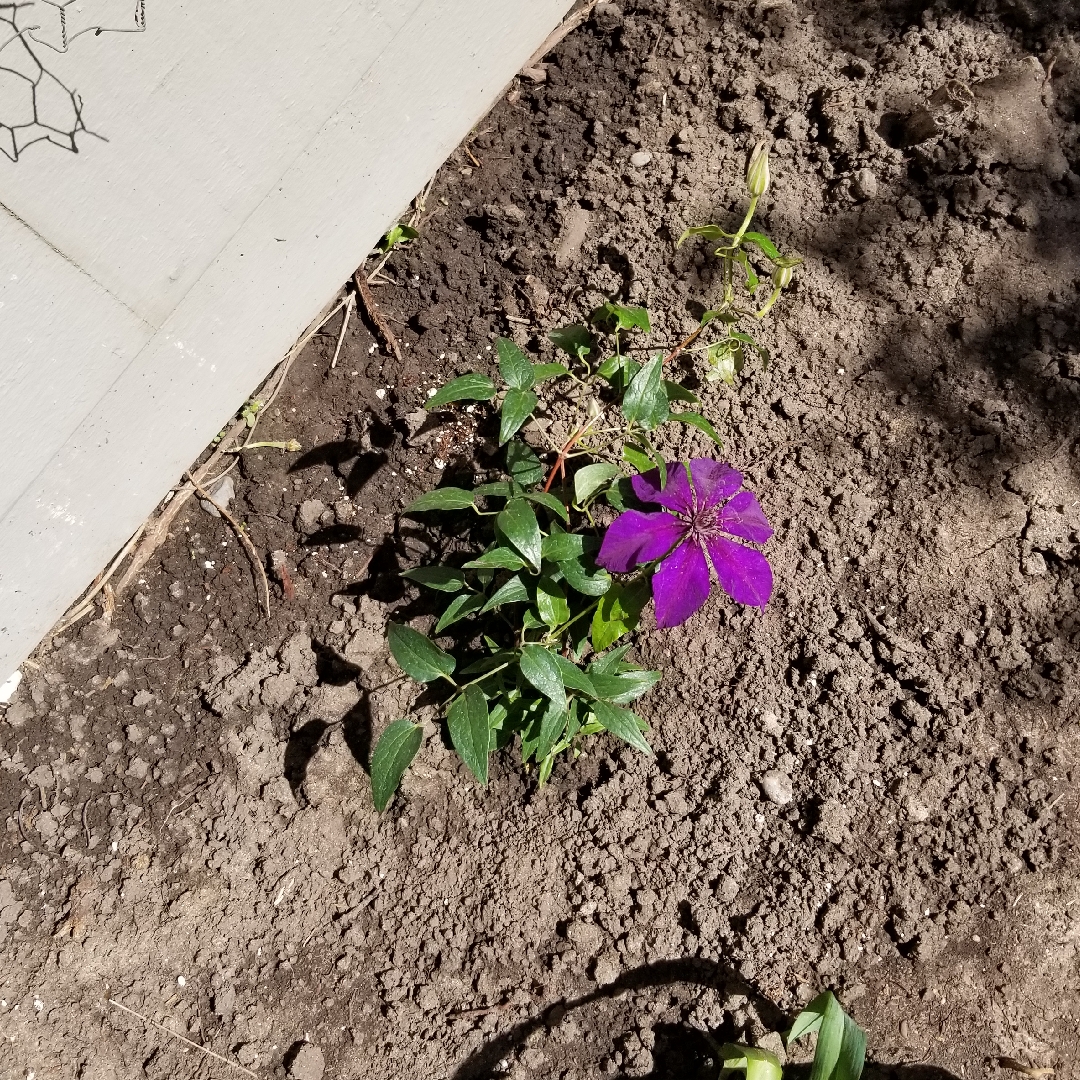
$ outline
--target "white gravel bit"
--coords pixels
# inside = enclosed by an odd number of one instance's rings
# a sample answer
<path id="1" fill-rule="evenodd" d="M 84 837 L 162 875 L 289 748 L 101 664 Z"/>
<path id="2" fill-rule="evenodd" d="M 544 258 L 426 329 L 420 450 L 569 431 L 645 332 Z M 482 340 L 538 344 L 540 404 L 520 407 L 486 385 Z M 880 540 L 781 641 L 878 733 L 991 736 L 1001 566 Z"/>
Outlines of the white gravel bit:
<path id="1" fill-rule="evenodd" d="M 785 806 L 793 802 L 793 788 L 791 779 L 788 775 L 778 770 L 770 770 L 761 777 L 760 784 L 765 797 L 772 803 L 778 806 Z"/>
<path id="2" fill-rule="evenodd" d="M 642 168 L 648 165 L 652 160 L 652 154 L 648 151 L 642 150 L 636 152 L 630 157 L 630 164 L 636 168 Z"/>

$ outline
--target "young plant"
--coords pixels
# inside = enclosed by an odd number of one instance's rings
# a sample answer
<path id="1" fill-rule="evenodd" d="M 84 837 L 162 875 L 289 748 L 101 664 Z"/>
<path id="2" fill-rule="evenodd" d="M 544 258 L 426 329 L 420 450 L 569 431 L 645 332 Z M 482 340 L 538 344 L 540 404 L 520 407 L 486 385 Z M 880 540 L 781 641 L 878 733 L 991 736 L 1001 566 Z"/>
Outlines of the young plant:
<path id="1" fill-rule="evenodd" d="M 419 238 L 419 233 L 413 226 L 398 222 L 382 238 L 377 247 L 383 253 L 388 254 L 399 244 Z"/>
<path id="2" fill-rule="evenodd" d="M 468 490 L 449 486 L 427 492 L 405 509 L 405 515 L 468 513 L 475 521 L 452 519 L 448 525 L 483 549 L 463 559 L 407 570 L 402 576 L 449 598 L 433 629 L 436 637 L 457 626 L 457 645 L 446 649 L 409 626 L 389 625 L 390 652 L 404 672 L 435 691 L 453 745 L 479 783 L 487 784 L 490 753 L 518 741 L 523 764 L 534 763 L 542 785 L 561 753 L 579 754 L 582 741 L 605 730 L 647 754 L 646 725 L 628 706 L 659 682 L 660 674 L 625 662 L 629 644 L 617 642 L 635 629 L 652 587 L 662 625 L 675 625 L 703 603 L 709 589 L 709 558 L 725 590 L 763 605 L 771 588 L 771 572 L 761 553 L 719 536 L 723 532 L 759 543 L 772 533 L 753 495 L 736 493 L 743 478 L 730 467 L 705 459 L 670 467 L 654 448 L 653 432 L 665 422 L 682 420 L 719 439 L 706 418 L 671 406 L 694 398 L 683 386 L 662 379 L 662 352 L 641 364 L 623 353 L 623 335 L 632 330 L 650 331 L 647 311 L 609 302 L 592 315 L 597 334 L 585 326 L 567 327 L 551 336 L 572 357 L 572 365 L 533 362 L 510 340 L 497 341 L 498 364 L 505 390 L 498 410 L 499 444 L 506 449 L 501 477 Z M 517 435 L 539 405 L 538 387 L 565 378 L 584 391 L 581 420 L 561 446 L 551 448 L 557 458 L 547 474 L 535 451 Z M 401 719 L 389 727 L 374 750 L 371 772 L 375 806 L 383 810 L 421 742 L 420 725 Z M 498 393 L 494 379 L 472 372 L 450 381 L 426 402 L 430 410 L 463 401 L 491 401 Z M 624 512 L 603 540 L 594 513 L 599 499 Z M 592 367 L 591 360 L 605 335 L 613 338 L 614 354 Z M 635 508 L 651 500 L 671 513 L 646 514 Z M 584 455 L 591 460 L 568 476 L 567 465 Z"/>
<path id="3" fill-rule="evenodd" d="M 813 1000 L 797 1017 L 785 1040 L 788 1047 L 800 1038 L 812 1033 L 817 1033 L 817 1042 L 809 1080 L 859 1080 L 865 1063 L 866 1033 L 844 1012 L 833 993 L 826 991 Z M 727 1077 L 736 1071 L 745 1070 L 746 1080 L 782 1080 L 782 1067 L 778 1058 L 768 1050 L 736 1044 L 725 1044 L 718 1049 L 721 1061 L 720 1076 Z"/>
<path id="4" fill-rule="evenodd" d="M 739 329 L 740 321 L 746 318 L 763 319 L 792 280 L 794 269 L 804 260 L 797 256 L 783 256 L 765 233 L 750 230 L 759 200 L 766 192 L 770 183 L 768 153 L 764 141 L 756 144 L 745 176 L 751 202 L 736 233 L 729 233 L 715 224 L 688 228 L 679 239 L 677 247 L 689 238 L 699 236 L 721 243 L 714 253 L 721 261 L 722 298 L 719 304 L 703 314 L 698 329 L 687 341 L 693 342 L 709 324 L 719 323 L 723 328 L 723 335 L 705 348 L 708 365 L 706 376 L 710 381 L 722 380 L 730 385 L 745 365 L 747 348 L 754 349 L 766 366 L 770 358 L 767 349 L 755 341 L 751 334 Z M 763 283 L 750 259 L 750 248 L 755 248 L 772 265 L 768 277 L 772 288 L 762 306 L 756 310 L 756 293 Z M 736 276 L 739 271 L 751 306 L 746 308 L 747 300 L 736 293 Z"/>

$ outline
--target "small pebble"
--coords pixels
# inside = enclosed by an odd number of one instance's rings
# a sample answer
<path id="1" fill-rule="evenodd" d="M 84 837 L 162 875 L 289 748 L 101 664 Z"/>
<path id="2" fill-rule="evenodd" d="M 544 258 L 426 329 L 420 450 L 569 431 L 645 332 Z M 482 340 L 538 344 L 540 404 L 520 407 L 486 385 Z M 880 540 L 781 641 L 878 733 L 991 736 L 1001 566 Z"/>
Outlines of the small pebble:
<path id="1" fill-rule="evenodd" d="M 642 168 L 648 165 L 652 160 L 652 154 L 648 151 L 643 150 L 635 152 L 631 157 L 630 160 L 631 165 L 636 168 Z"/>
<path id="2" fill-rule="evenodd" d="M 879 186 L 877 178 L 872 170 L 866 168 L 858 170 L 852 180 L 851 189 L 855 198 L 861 200 L 870 200 L 877 196 Z"/>
<path id="3" fill-rule="evenodd" d="M 325 1069 L 325 1059 L 322 1051 L 312 1043 L 304 1043 L 295 1055 L 289 1068 L 288 1076 L 293 1080 L 322 1080 Z"/>
<path id="4" fill-rule="evenodd" d="M 227 510 L 235 495 L 235 484 L 231 474 L 225 476 L 211 489 L 209 493 L 213 501 L 207 500 L 200 500 L 201 506 L 212 516 L 221 518 L 218 506 Z"/>
<path id="5" fill-rule="evenodd" d="M 775 805 L 782 806 L 790 804 L 793 800 L 793 792 L 792 781 L 788 775 L 778 770 L 770 770 L 763 775 L 760 782 L 762 790 L 766 798 Z"/>

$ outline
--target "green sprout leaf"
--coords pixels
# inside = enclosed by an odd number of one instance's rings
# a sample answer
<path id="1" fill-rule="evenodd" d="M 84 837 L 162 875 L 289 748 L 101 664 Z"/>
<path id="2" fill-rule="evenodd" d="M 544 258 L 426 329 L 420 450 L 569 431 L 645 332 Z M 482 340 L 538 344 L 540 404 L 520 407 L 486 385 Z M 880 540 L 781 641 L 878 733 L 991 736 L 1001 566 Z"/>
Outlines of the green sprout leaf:
<path id="1" fill-rule="evenodd" d="M 388 628 L 388 642 L 392 655 L 400 668 L 418 682 L 427 683 L 452 674 L 456 665 L 454 657 L 439 648 L 424 635 L 404 625 L 389 623 Z"/>
<path id="2" fill-rule="evenodd" d="M 771 260 L 775 261 L 781 258 L 779 251 L 768 237 L 760 232 L 748 231 L 743 234 L 743 239 L 754 244 Z"/>
<path id="3" fill-rule="evenodd" d="M 596 325 L 603 326 L 614 322 L 620 330 L 640 329 L 647 334 L 651 331 L 649 316 L 646 308 L 638 306 L 625 306 L 610 300 L 590 313 L 589 320 Z"/>
<path id="4" fill-rule="evenodd" d="M 591 704 L 591 711 L 597 722 L 606 730 L 617 736 L 635 748 L 646 754 L 652 754 L 651 750 L 641 730 L 637 716 L 631 711 L 619 708 L 598 699 Z"/>
<path id="5" fill-rule="evenodd" d="M 699 413 L 691 411 L 681 411 L 670 414 L 669 419 L 675 421 L 695 427 L 705 433 L 717 446 L 722 447 L 722 440 L 709 420 Z"/>
<path id="6" fill-rule="evenodd" d="M 519 577 L 515 575 L 507 580 L 484 604 L 480 611 L 486 612 L 510 603 L 528 602 L 530 598 L 528 590 L 526 586 Z"/>
<path id="7" fill-rule="evenodd" d="M 487 376 L 471 372 L 450 381 L 425 402 L 425 408 L 429 410 L 461 400 L 490 400 L 495 394 L 495 383 Z"/>
<path id="8" fill-rule="evenodd" d="M 591 637 L 593 649 L 599 653 L 607 649 L 620 637 L 636 628 L 642 611 L 650 595 L 650 580 L 644 576 L 632 581 L 613 585 L 602 598 L 594 614 Z"/>
<path id="9" fill-rule="evenodd" d="M 403 572 L 401 576 L 436 590 L 450 593 L 459 592 L 465 585 L 465 578 L 463 572 L 453 567 L 437 565 L 417 568 Z"/>
<path id="10" fill-rule="evenodd" d="M 607 462 L 599 462 L 582 467 L 573 476 L 575 501 L 578 506 L 584 506 L 590 498 L 614 478 L 620 475 L 621 471 L 618 466 Z"/>
<path id="11" fill-rule="evenodd" d="M 545 575 L 540 577 L 536 585 L 536 606 L 539 616 L 546 625 L 553 629 L 558 627 L 569 620 L 570 611 L 564 590 L 560 586 Z"/>
<path id="12" fill-rule="evenodd" d="M 540 567 L 542 536 L 534 511 L 528 502 L 523 498 L 514 498 L 509 500 L 495 520 L 498 528 L 518 553 L 538 571 Z"/>
<path id="13" fill-rule="evenodd" d="M 530 390 L 511 388 L 506 394 L 501 408 L 500 431 L 500 445 L 507 443 L 519 429 L 532 413 L 538 402 L 537 395 Z"/>
<path id="14" fill-rule="evenodd" d="M 624 459 L 639 473 L 646 473 L 654 467 L 653 462 L 649 455 L 643 450 L 634 444 L 628 443 L 623 446 L 622 454 Z"/>
<path id="15" fill-rule="evenodd" d="M 692 404 L 698 403 L 700 398 L 682 385 L 668 380 L 663 380 L 663 386 L 669 403 L 676 401 L 680 401 Z"/>
<path id="16" fill-rule="evenodd" d="M 536 504 L 545 506 L 565 522 L 569 524 L 569 513 L 565 505 L 555 496 L 549 493 L 541 492 L 534 493 L 525 493 L 524 498 Z"/>
<path id="17" fill-rule="evenodd" d="M 514 342 L 505 338 L 498 338 L 496 343 L 499 371 L 509 387 L 528 391 L 534 385 L 534 365 Z"/>
<path id="18" fill-rule="evenodd" d="M 508 548 L 500 546 L 484 553 L 476 559 L 464 564 L 464 568 L 481 570 L 496 569 L 519 570 L 525 566 L 525 562 L 513 551 Z"/>
<path id="19" fill-rule="evenodd" d="M 593 350 L 593 340 L 592 335 L 588 328 L 581 324 L 572 324 L 549 332 L 548 337 L 555 345 L 576 360 L 582 360 Z"/>
<path id="20" fill-rule="evenodd" d="M 509 497 L 512 493 L 511 488 L 509 483 L 505 481 L 497 481 L 480 485 L 473 489 L 473 496 L 502 497 Z"/>
<path id="21" fill-rule="evenodd" d="M 422 726 L 405 719 L 400 719 L 390 724 L 379 739 L 371 758 L 370 775 L 374 805 L 380 814 L 384 811 L 397 788 L 403 773 L 418 752 L 423 738 Z"/>
<path id="22" fill-rule="evenodd" d="M 540 363 L 532 365 L 533 384 L 534 386 L 542 382 L 569 374 L 569 370 L 563 364 L 555 363 Z"/>
<path id="23" fill-rule="evenodd" d="M 653 688 L 661 679 L 661 673 L 656 671 L 634 670 L 619 674 L 593 673 L 592 678 L 596 696 L 612 704 L 627 704 L 637 699 Z"/>
<path id="24" fill-rule="evenodd" d="M 484 607 L 486 598 L 481 594 L 460 594 L 452 600 L 436 624 L 435 631 L 438 634 L 448 627 L 461 620 Z"/>
<path id="25" fill-rule="evenodd" d="M 599 696 L 589 675 L 568 659 L 556 653 L 554 657 L 559 668 L 564 684 L 568 688 L 585 694 L 591 698 L 595 698 Z"/>
<path id="26" fill-rule="evenodd" d="M 596 567 L 592 559 L 588 559 L 588 567 L 582 558 L 561 560 L 558 564 L 567 584 L 576 591 L 584 595 L 593 596 L 602 596 L 610 589 L 612 580 L 607 571 Z"/>
<path id="27" fill-rule="evenodd" d="M 580 558 L 585 552 L 590 540 L 595 551 L 595 543 L 592 538 L 581 534 L 558 532 L 554 531 L 543 539 L 541 547 L 542 558 L 556 562 Z"/>
<path id="28" fill-rule="evenodd" d="M 746 1080 L 782 1080 L 782 1067 L 778 1058 L 767 1050 L 735 1044 L 724 1044 L 721 1048 L 720 1053 L 725 1070 L 745 1069 Z"/>
<path id="29" fill-rule="evenodd" d="M 622 402 L 622 413 L 628 421 L 639 425 L 646 430 L 652 430 L 666 419 L 669 411 L 667 396 L 662 386 L 662 372 L 663 356 L 658 354 L 645 364 L 631 381 Z"/>
<path id="30" fill-rule="evenodd" d="M 705 225 L 703 226 L 697 226 L 686 229 L 679 238 L 676 247 L 681 246 L 687 239 L 700 236 L 713 241 L 718 241 L 722 239 L 732 239 L 734 235 L 724 231 L 715 225 Z"/>
<path id="31" fill-rule="evenodd" d="M 544 468 L 531 447 L 519 440 L 512 440 L 507 445 L 506 455 L 507 471 L 515 482 L 522 486 L 527 487 L 540 482 L 544 476 Z"/>
<path id="32" fill-rule="evenodd" d="M 817 1032 L 818 1039 L 809 1080 L 859 1080 L 864 1066 L 866 1039 L 865 1032 L 846 1014 L 831 991 L 826 991 L 810 1002 L 797 1018 L 785 1041 L 789 1044 L 808 1033 Z"/>
<path id="33" fill-rule="evenodd" d="M 420 234 L 414 227 L 403 223 L 397 223 L 383 237 L 378 245 L 380 250 L 386 253 L 390 252 L 396 245 L 404 241 L 418 239 Z"/>
<path id="34" fill-rule="evenodd" d="M 564 709 L 566 705 L 564 684 L 556 658 L 550 651 L 537 644 L 524 645 L 521 651 L 520 669 L 525 679 L 543 695 Z"/>
<path id="35" fill-rule="evenodd" d="M 566 708 L 559 706 L 557 702 L 551 700 L 541 718 L 535 749 L 536 759 L 544 763 L 550 762 L 550 757 L 552 750 L 566 728 L 568 717 Z M 550 763 L 544 771 L 542 766 L 540 782 L 545 782 L 550 773 Z"/>
<path id="36" fill-rule="evenodd" d="M 477 685 L 469 685 L 450 707 L 447 714 L 448 727 L 452 743 L 465 764 L 482 786 L 486 786 L 488 778 L 488 765 L 490 749 L 490 730 L 488 705 L 483 693 Z"/>
<path id="37" fill-rule="evenodd" d="M 464 489 L 453 487 L 446 487 L 429 491 L 415 500 L 401 512 L 408 515 L 422 512 L 436 510 L 451 510 L 468 508 L 473 506 L 473 493 Z"/>

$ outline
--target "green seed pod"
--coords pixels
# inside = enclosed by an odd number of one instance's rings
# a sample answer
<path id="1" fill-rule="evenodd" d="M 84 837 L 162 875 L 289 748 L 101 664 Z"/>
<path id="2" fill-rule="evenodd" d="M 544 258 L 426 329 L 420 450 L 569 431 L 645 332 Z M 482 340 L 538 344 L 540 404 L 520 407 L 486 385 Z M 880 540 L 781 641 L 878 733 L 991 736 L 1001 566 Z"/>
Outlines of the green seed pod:
<path id="1" fill-rule="evenodd" d="M 757 197 L 764 195 L 767 190 L 770 178 L 769 171 L 768 151 L 764 140 L 758 142 L 753 151 L 748 168 L 746 178 L 747 186 L 751 195 Z"/>
<path id="2" fill-rule="evenodd" d="M 771 279 L 774 286 L 779 289 L 787 287 L 791 282 L 793 275 L 793 267 L 789 266 L 776 266 L 772 273 Z"/>

